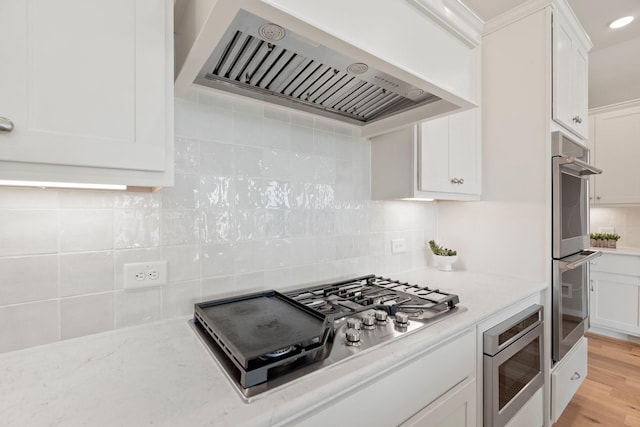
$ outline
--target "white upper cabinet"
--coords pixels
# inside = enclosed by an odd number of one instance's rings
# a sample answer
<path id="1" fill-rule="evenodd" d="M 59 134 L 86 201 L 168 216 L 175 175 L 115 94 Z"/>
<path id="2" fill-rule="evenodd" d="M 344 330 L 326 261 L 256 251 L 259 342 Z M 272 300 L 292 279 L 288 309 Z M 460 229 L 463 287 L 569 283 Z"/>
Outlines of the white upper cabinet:
<path id="1" fill-rule="evenodd" d="M 429 199 L 452 200 L 479 200 L 481 191 L 480 154 L 480 109 L 475 109 L 428 121 L 371 139 L 372 143 L 372 198 L 377 199 Z"/>
<path id="2" fill-rule="evenodd" d="M 635 204 L 640 203 L 640 179 L 636 173 L 637 167 L 635 160 L 640 154 L 640 145 L 637 140 L 640 133 L 640 104 L 636 106 L 609 111 L 603 109 L 591 116 L 595 130 L 591 143 L 594 148 L 594 164 L 603 170 L 603 174 L 592 179 L 594 197 L 592 201 L 595 204 Z"/>
<path id="3" fill-rule="evenodd" d="M 567 17 L 567 12 L 560 8 L 553 18 L 553 119 L 566 128 L 582 138 L 587 138 L 588 132 L 588 51 L 591 46 L 582 29 L 578 27 L 575 20 Z"/>
<path id="4" fill-rule="evenodd" d="M 173 128 L 172 41 L 172 2 L 167 0 L 4 0 L 0 4 L 0 43 L 5 60 L 0 68 L 0 116 L 11 121 L 14 130 L 0 135 L 0 179 L 89 182 L 150 186 L 172 185 Z"/>
<path id="5" fill-rule="evenodd" d="M 474 195 L 480 195 L 481 190 L 480 186 L 479 125 L 479 110 L 476 109 L 421 123 L 419 130 L 419 187 L 419 191 L 433 191 L 449 193 L 460 193 Z"/>

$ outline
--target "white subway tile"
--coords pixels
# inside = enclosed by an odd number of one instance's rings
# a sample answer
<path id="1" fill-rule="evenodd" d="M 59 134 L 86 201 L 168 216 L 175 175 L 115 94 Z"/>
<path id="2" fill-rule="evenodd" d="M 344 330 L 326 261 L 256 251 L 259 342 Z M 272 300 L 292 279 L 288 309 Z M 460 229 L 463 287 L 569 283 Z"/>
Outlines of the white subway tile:
<path id="1" fill-rule="evenodd" d="M 199 238 L 199 222 L 195 211 L 183 210 L 164 210 L 160 212 L 161 245 L 177 245 L 194 244 L 198 242 Z"/>
<path id="2" fill-rule="evenodd" d="M 298 153 L 305 153 L 309 154 L 313 153 L 314 143 L 314 136 L 312 127 L 303 126 L 297 125 L 291 125 L 291 151 Z"/>
<path id="3" fill-rule="evenodd" d="M 58 238 L 57 234 L 58 222 L 58 213 L 54 210 L 32 210 L 13 209 L 9 210 L 0 210 L 0 256 L 50 253 L 57 252 L 58 248 Z"/>
<path id="4" fill-rule="evenodd" d="M 128 191 L 126 192 L 120 192 L 115 196 L 114 203 L 114 208 L 133 209 L 157 209 L 160 207 L 161 191 L 151 192 L 136 192 Z"/>
<path id="5" fill-rule="evenodd" d="M 320 183 L 331 184 L 335 183 L 337 177 L 340 173 L 340 169 L 336 169 L 335 159 L 328 157 L 314 156 L 315 167 L 314 178 L 314 182 Z"/>
<path id="6" fill-rule="evenodd" d="M 354 244 L 352 236 L 336 236 L 335 241 L 335 256 L 337 260 L 341 260 L 346 258 L 350 258 L 354 256 Z"/>
<path id="7" fill-rule="evenodd" d="M 238 176 L 255 177 L 263 177 L 263 149 L 254 147 L 236 146 L 234 149 L 234 158 L 235 172 Z"/>
<path id="8" fill-rule="evenodd" d="M 202 300 L 205 301 L 221 298 L 233 295 L 236 293 L 235 276 L 225 276 L 223 277 L 219 277 L 202 279 L 201 287 L 202 291 Z"/>
<path id="9" fill-rule="evenodd" d="M 206 245 L 201 247 L 201 278 L 220 276 L 227 276 L 235 274 L 235 263 L 234 246 L 230 244 L 218 244 L 214 245 Z"/>
<path id="10" fill-rule="evenodd" d="M 97 209 L 104 209 L 113 207 L 116 192 L 110 191 L 73 190 L 59 190 L 59 204 L 60 208 Z"/>
<path id="11" fill-rule="evenodd" d="M 331 132 L 327 132 L 323 130 L 318 130 L 317 127 L 314 131 L 314 154 L 322 156 L 327 156 L 333 158 L 335 155 L 335 145 L 334 134 Z"/>
<path id="12" fill-rule="evenodd" d="M 198 140 L 187 138 L 181 138 L 177 137 L 174 142 L 174 157 L 175 171 L 178 173 L 199 173 L 200 163 L 200 144 Z"/>
<path id="13" fill-rule="evenodd" d="M 235 206 L 241 209 L 256 208 L 263 207 L 263 197 L 264 193 L 263 186 L 264 184 L 262 180 L 258 180 L 251 178 L 239 177 L 234 181 L 235 195 L 235 200 L 234 202 Z"/>
<path id="14" fill-rule="evenodd" d="M 230 177 L 208 176 L 200 176 L 199 203 L 199 207 L 206 208 L 229 208 L 235 205 L 235 197 L 236 193 L 235 186 L 235 180 Z"/>
<path id="15" fill-rule="evenodd" d="M 290 178 L 290 156 L 288 151 L 265 149 L 263 153 L 263 164 L 264 176 L 266 179 L 287 180 Z"/>
<path id="16" fill-rule="evenodd" d="M 335 237 L 319 237 L 314 240 L 314 256 L 317 262 L 333 261 L 336 257 L 335 250 Z"/>
<path id="17" fill-rule="evenodd" d="M 115 247 L 119 249 L 124 248 L 134 248 L 158 246 L 160 242 L 160 213 L 158 210 L 142 209 L 116 209 L 114 212 L 114 233 Z"/>
<path id="18" fill-rule="evenodd" d="M 277 119 L 265 118 L 263 122 L 263 129 L 262 142 L 265 147 L 268 147 L 283 150 L 289 150 L 291 146 L 291 129 L 289 123 Z"/>
<path id="19" fill-rule="evenodd" d="M 204 175 L 229 176 L 233 175 L 234 171 L 234 146 L 230 144 L 215 142 L 202 142 L 200 145 L 200 172 Z"/>
<path id="20" fill-rule="evenodd" d="M 58 297 L 58 255 L 42 255 L 40 256 L 28 256 L 0 258 L 0 306 L 49 299 Z"/>
<path id="21" fill-rule="evenodd" d="M 229 242 L 235 240 L 235 223 L 230 211 L 228 210 L 214 210 L 208 209 L 202 211 L 203 218 L 200 233 L 201 239 L 201 243 L 205 244 Z"/>
<path id="22" fill-rule="evenodd" d="M 17 188 L 0 187 L 0 208 L 15 208 L 19 209 L 34 208 L 56 208 L 59 206 L 58 201 L 58 191 L 49 189 Z"/>
<path id="23" fill-rule="evenodd" d="M 194 174 L 185 174 L 175 173 L 175 186 L 161 189 L 162 198 L 161 205 L 163 209 L 193 209 L 197 206 L 200 181 L 199 176 Z"/>
<path id="24" fill-rule="evenodd" d="M 63 252 L 73 252 L 110 249 L 114 248 L 113 217 L 113 210 L 60 210 L 60 250 Z"/>
<path id="25" fill-rule="evenodd" d="M 279 239 L 277 240 L 267 240 L 264 249 L 264 269 L 267 270 L 276 269 L 290 266 L 292 262 L 293 249 L 291 240 L 285 239 Z"/>
<path id="26" fill-rule="evenodd" d="M 253 273 L 236 275 L 236 292 L 245 293 L 262 291 L 264 288 L 264 271 Z"/>
<path id="27" fill-rule="evenodd" d="M 60 331 L 59 300 L 49 300 L 25 304 L 16 305 L 0 308 L 0 352 L 5 352 L 33 346 L 45 344 L 60 340 Z"/>
<path id="28" fill-rule="evenodd" d="M 265 241 L 259 240 L 257 241 L 245 241 L 237 242 L 234 246 L 234 261 L 236 274 L 248 273 L 253 272 L 260 271 L 265 269 L 265 251 L 266 245 Z"/>
<path id="29" fill-rule="evenodd" d="M 116 293 L 115 310 L 116 328 L 118 328 L 146 323 L 161 319 L 161 292 L 160 287 L 153 287 L 141 289 L 118 291 Z"/>
<path id="30" fill-rule="evenodd" d="M 67 339 L 111 330 L 115 327 L 114 292 L 95 294 L 61 299 L 60 303 L 61 325 L 61 331 L 62 339 Z"/>
<path id="31" fill-rule="evenodd" d="M 263 239 L 265 236 L 265 213 L 263 209 L 239 209 L 234 211 L 235 237 L 237 241 L 246 240 Z"/>
<path id="32" fill-rule="evenodd" d="M 200 275 L 200 247 L 195 246 L 171 246 L 162 248 L 162 259 L 168 260 L 168 275 L 169 282 L 178 282 L 198 279 Z"/>
<path id="33" fill-rule="evenodd" d="M 252 114 L 247 114 L 243 112 L 234 112 L 233 117 L 233 141 L 238 144 L 253 146 L 263 146 L 264 139 L 263 122 L 263 118 L 260 116 Z"/>
<path id="34" fill-rule="evenodd" d="M 109 291 L 114 290 L 115 286 L 114 268 L 115 266 L 115 257 L 113 252 L 110 251 L 106 252 L 95 252 L 71 254 L 64 254 L 60 255 L 60 296 L 65 297 Z"/>
<path id="35" fill-rule="evenodd" d="M 194 308 L 194 304 L 200 300 L 200 284 L 199 280 L 177 283 L 162 287 L 162 312 L 163 318 L 169 318 L 193 314 Z"/>
<path id="36" fill-rule="evenodd" d="M 315 243 L 315 239 L 311 238 L 296 238 L 291 240 L 291 257 L 290 264 L 293 266 L 309 265 L 313 264 L 316 260 Z M 326 258 L 333 259 L 333 255 L 328 254 Z M 327 241 L 327 246 L 330 244 Z M 327 247 L 326 249 L 331 249 Z"/>
<path id="37" fill-rule="evenodd" d="M 264 182 L 264 207 L 268 209 L 281 209 L 290 207 L 289 201 L 290 191 L 290 186 L 288 182 L 282 181 L 271 180 Z"/>
<path id="38" fill-rule="evenodd" d="M 265 225 L 264 223 L 265 238 L 280 238 L 287 237 L 286 232 L 285 215 L 285 211 L 280 209 L 266 209 L 264 212 Z"/>

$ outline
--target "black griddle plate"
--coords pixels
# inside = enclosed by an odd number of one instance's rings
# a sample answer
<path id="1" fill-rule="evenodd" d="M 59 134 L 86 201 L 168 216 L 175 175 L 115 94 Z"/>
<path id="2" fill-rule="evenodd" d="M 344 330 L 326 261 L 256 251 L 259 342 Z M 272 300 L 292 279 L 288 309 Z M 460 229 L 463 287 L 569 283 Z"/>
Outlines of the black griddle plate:
<path id="1" fill-rule="evenodd" d="M 204 324 L 216 342 L 244 368 L 249 369 L 265 362 L 261 357 L 289 347 L 294 347 L 293 353 L 301 353 L 313 347 L 322 346 L 329 323 L 325 316 L 273 290 L 269 291 L 195 304 L 196 318 Z"/>

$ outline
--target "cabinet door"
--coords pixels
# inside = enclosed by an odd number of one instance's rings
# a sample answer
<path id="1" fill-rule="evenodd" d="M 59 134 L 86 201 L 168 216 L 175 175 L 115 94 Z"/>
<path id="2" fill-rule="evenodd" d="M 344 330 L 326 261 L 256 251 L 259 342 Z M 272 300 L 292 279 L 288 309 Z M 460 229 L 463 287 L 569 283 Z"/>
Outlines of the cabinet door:
<path id="1" fill-rule="evenodd" d="M 474 109 L 450 116 L 449 121 L 450 166 L 453 176 L 459 182 L 456 186 L 456 192 L 468 194 L 481 194 L 480 169 L 479 119 L 480 109 Z"/>
<path id="2" fill-rule="evenodd" d="M 480 195 L 480 175 L 479 150 L 480 142 L 478 133 L 479 127 L 479 109 L 475 109 L 424 122 L 420 124 L 419 141 L 419 191 L 456 193 L 476 195 Z"/>
<path id="3" fill-rule="evenodd" d="M 472 427 L 476 425 L 476 383 L 474 379 L 463 383 L 459 385 L 435 402 L 425 408 L 400 425 L 400 427 Z"/>
<path id="4" fill-rule="evenodd" d="M 164 0 L 3 0 L 0 4 L 0 44 L 4 59 L 0 68 L 0 115 L 13 121 L 14 131 L 0 135 L 0 160 L 53 165 L 66 165 L 149 171 L 160 171 L 165 168 L 166 140 L 167 102 L 167 81 L 172 79 L 167 73 L 166 14 L 171 12 Z"/>
<path id="5" fill-rule="evenodd" d="M 595 197 L 596 203 L 640 203 L 640 176 L 637 172 L 637 165 L 636 160 L 640 154 L 640 145 L 637 140 L 640 133 L 640 106 L 618 111 L 600 114 L 595 117 L 595 149 L 597 161 L 596 165 L 603 170 L 603 174 L 598 176 Z"/>
<path id="6" fill-rule="evenodd" d="M 444 117 L 420 123 L 419 143 L 419 190 L 424 191 L 447 192 L 454 192 L 456 188 L 452 181 L 453 178 L 451 166 L 449 161 L 450 155 L 449 132 L 449 117 Z"/>
<path id="7" fill-rule="evenodd" d="M 559 14 L 554 14 L 553 43 L 553 119 L 582 138 L 586 138 L 588 130 L 587 115 L 587 52 L 580 47 L 576 37 L 569 26 Z"/>
<path id="8" fill-rule="evenodd" d="M 591 296 L 591 316 L 590 321 L 593 326 L 599 326 L 640 336 L 639 317 L 639 301 L 640 277 L 594 272 L 591 276 Z"/>

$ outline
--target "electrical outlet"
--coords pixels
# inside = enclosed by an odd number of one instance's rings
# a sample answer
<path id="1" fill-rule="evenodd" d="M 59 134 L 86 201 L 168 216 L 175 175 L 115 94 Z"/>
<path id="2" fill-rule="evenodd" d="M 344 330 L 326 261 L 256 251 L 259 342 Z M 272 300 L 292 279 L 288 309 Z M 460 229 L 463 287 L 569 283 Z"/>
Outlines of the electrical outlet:
<path id="1" fill-rule="evenodd" d="M 398 254 L 405 253 L 407 249 L 406 246 L 406 239 L 402 238 L 397 238 L 399 239 L 393 239 L 391 240 L 392 246 L 392 254 Z"/>
<path id="2" fill-rule="evenodd" d="M 124 264 L 124 289 L 131 289 L 155 286 L 167 284 L 168 268 L 168 261 L 156 261 L 154 262 L 132 263 Z"/>

